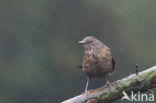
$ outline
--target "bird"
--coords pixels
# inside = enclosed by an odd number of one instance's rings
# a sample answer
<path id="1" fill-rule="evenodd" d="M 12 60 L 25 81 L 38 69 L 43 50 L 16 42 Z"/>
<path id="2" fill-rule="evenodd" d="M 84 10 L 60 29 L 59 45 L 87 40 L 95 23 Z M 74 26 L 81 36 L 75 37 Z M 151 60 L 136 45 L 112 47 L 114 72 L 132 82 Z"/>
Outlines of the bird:
<path id="1" fill-rule="evenodd" d="M 90 79 L 91 78 L 105 78 L 106 80 L 106 76 L 109 75 L 113 75 L 115 72 L 115 61 L 112 55 L 111 49 L 105 45 L 99 40 L 93 36 L 88 36 L 82 39 L 82 40 L 78 42 L 79 44 L 83 45 L 84 49 L 83 59 L 82 63 L 79 67 L 83 70 L 87 77 L 87 81 L 85 89 L 85 92 L 88 92 L 88 87 Z M 107 80 L 106 85 L 108 85 L 110 87 L 111 87 L 111 83 Z"/>

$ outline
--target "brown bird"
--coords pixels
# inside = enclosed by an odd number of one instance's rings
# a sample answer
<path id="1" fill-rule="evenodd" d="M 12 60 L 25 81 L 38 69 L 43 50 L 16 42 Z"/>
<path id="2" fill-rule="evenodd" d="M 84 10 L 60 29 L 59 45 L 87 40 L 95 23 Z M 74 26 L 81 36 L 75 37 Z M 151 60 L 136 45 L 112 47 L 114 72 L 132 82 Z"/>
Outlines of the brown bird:
<path id="1" fill-rule="evenodd" d="M 84 49 L 84 53 L 82 65 L 81 64 L 82 69 L 85 73 L 87 77 L 87 82 L 85 90 L 86 93 L 88 91 L 88 87 L 89 81 L 91 77 L 98 77 L 103 78 L 101 77 L 105 78 L 107 74 L 111 75 L 114 74 L 115 70 L 115 62 L 112 55 L 111 49 L 109 48 L 97 39 L 95 37 L 91 36 L 88 36 L 86 37 L 81 41 L 78 42 L 83 45 Z M 106 85 L 111 86 L 111 84 L 107 79 L 107 81 Z"/>

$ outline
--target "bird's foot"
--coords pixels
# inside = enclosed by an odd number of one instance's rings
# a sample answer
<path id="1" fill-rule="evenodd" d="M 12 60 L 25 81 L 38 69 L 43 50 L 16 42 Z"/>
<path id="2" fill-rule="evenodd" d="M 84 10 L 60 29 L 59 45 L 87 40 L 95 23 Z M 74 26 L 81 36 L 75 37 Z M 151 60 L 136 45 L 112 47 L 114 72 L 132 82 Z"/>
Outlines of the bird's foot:
<path id="1" fill-rule="evenodd" d="M 94 91 L 95 90 L 86 90 L 81 94 L 84 95 L 88 95 Z"/>
<path id="2" fill-rule="evenodd" d="M 107 81 L 105 86 L 108 87 L 109 87 L 110 90 L 116 87 L 116 85 L 108 81 Z"/>
<path id="3" fill-rule="evenodd" d="M 83 91 L 81 95 L 84 97 L 88 97 L 89 93 L 89 90 L 85 90 L 84 93 Z"/>
<path id="4" fill-rule="evenodd" d="M 82 94 L 88 94 L 89 92 L 89 90 L 85 90 Z"/>

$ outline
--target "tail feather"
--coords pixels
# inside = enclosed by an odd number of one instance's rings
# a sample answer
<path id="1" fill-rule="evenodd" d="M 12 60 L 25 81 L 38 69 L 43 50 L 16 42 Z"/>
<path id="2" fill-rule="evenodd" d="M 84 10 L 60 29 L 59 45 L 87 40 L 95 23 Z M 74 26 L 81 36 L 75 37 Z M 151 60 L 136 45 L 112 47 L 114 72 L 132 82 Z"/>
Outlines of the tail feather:
<path id="1" fill-rule="evenodd" d="M 116 69 L 115 65 L 115 61 L 112 57 L 112 69 L 109 74 L 111 77 L 115 72 L 115 67 Z"/>
<path id="2" fill-rule="evenodd" d="M 115 70 L 114 70 L 108 74 L 110 75 L 108 76 L 112 76 L 115 72 Z"/>

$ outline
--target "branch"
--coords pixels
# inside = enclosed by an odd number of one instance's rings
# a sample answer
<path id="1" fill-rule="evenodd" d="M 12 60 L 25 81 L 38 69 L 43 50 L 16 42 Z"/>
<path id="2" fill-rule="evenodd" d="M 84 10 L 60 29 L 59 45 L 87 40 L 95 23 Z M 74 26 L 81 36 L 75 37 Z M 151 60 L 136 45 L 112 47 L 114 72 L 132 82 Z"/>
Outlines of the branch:
<path id="1" fill-rule="evenodd" d="M 113 83 L 113 84 L 117 85 L 111 88 L 111 89 L 107 86 L 108 87 L 104 86 L 101 87 L 91 91 L 87 94 L 82 94 L 78 96 L 72 98 L 62 102 L 63 103 L 90 103 L 86 101 L 93 101 L 91 102 L 93 103 L 100 102 L 105 103 L 109 103 L 113 101 L 122 97 L 123 96 L 122 92 L 124 91 L 129 94 L 130 94 L 131 91 L 138 92 L 145 92 L 152 88 L 156 87 L 156 66 L 154 66 L 144 71 L 140 72 L 137 74 L 132 74 L 127 77 L 117 81 Z M 96 102 L 92 102 L 94 101 L 96 101 Z"/>

